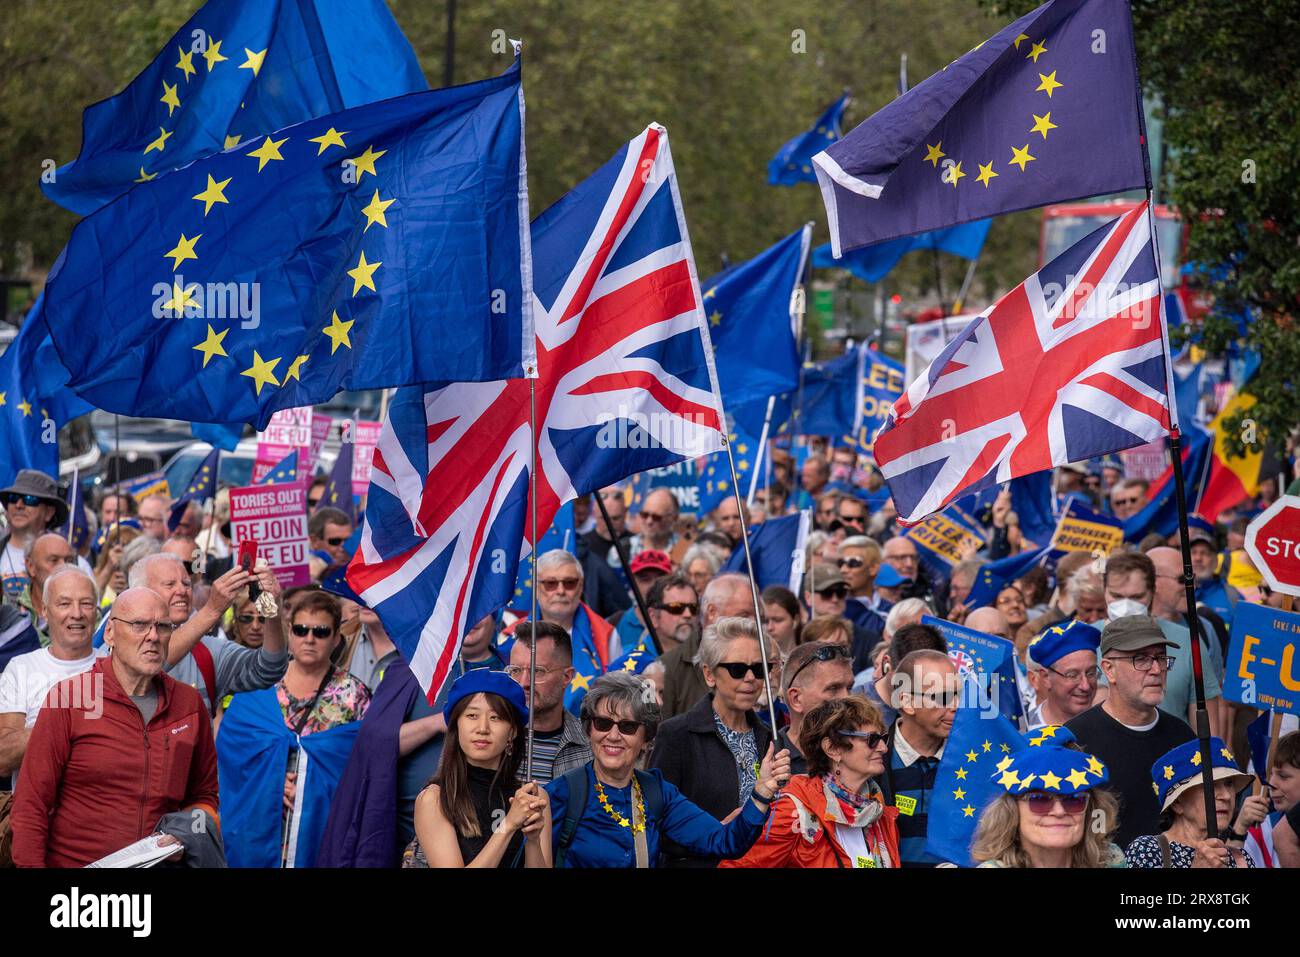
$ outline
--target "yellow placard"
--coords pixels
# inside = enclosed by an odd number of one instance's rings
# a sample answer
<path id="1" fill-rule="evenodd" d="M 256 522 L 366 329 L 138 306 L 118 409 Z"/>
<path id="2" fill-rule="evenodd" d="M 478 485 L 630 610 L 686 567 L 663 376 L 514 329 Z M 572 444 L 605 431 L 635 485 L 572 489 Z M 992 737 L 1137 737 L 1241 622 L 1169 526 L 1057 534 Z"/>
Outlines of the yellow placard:
<path id="1" fill-rule="evenodd" d="M 1064 551 L 1082 551 L 1090 553 L 1098 551 L 1109 554 L 1124 543 L 1123 529 L 1115 526 L 1072 518 L 1067 515 L 1060 523 L 1051 543 L 1053 549 Z"/>
<path id="2" fill-rule="evenodd" d="M 977 549 L 983 545 L 983 539 L 966 528 L 939 513 L 930 517 L 910 531 L 907 536 L 917 547 L 924 547 L 937 554 L 950 563 L 955 564 L 964 559 L 963 549 L 969 547 Z"/>

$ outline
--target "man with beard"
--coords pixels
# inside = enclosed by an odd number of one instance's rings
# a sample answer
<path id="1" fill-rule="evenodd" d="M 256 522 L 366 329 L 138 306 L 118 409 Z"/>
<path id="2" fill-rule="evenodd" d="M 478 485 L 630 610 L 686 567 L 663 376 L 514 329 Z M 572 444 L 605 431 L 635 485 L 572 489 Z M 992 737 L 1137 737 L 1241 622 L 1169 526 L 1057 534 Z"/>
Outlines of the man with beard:
<path id="1" fill-rule="evenodd" d="M 574 676 L 571 639 L 564 629 L 545 620 L 536 624 L 525 620 L 516 627 L 506 673 L 523 687 L 526 699 L 532 694 L 531 709 L 533 720 L 532 760 L 529 780 L 545 784 L 575 768 L 584 766 L 592 757 L 589 740 L 578 717 L 564 707 L 565 693 Z M 536 684 L 531 685 L 533 670 L 530 662 L 534 628 L 536 632 Z"/>

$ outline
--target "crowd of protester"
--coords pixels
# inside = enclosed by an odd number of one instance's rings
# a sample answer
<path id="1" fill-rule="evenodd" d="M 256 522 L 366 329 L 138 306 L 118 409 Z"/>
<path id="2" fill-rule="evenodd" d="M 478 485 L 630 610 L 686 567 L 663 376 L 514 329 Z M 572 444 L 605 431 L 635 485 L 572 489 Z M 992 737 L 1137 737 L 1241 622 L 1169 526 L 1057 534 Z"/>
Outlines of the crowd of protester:
<path id="1" fill-rule="evenodd" d="M 1241 546 L 1245 524 L 1278 490 L 1192 529 L 1218 837 L 1208 837 L 1191 650 L 1178 540 L 1153 535 L 1104 557 L 1073 551 L 1002 586 L 987 604 L 972 600 L 984 564 L 1032 548 L 1004 490 L 982 516 L 985 537 L 946 568 L 929 561 L 897 521 L 879 474 L 850 448 L 774 449 L 771 479 L 744 511 L 731 499 L 706 516 L 685 515 L 668 487 L 633 498 L 617 487 L 578 500 L 574 548 L 539 555 L 533 573 L 539 621 L 517 607 L 481 619 L 465 635 L 447 682 L 430 702 L 398 650 L 414 636 L 390 635 L 376 613 L 321 586 L 348 561 L 354 522 L 310 492 L 311 585 L 282 590 L 272 567 L 236 565 L 225 489 L 205 508 L 108 490 L 85 516 L 83 541 L 58 532 L 69 510 L 51 478 L 26 470 L 0 496 L 6 519 L 0 547 L 0 865 L 83 866 L 154 834 L 187 866 L 584 867 L 934 867 L 950 863 L 927 847 L 938 776 L 959 706 L 960 670 L 934 617 L 1013 642 L 1025 741 L 1000 767 L 999 791 L 975 821 L 970 858 L 986 867 L 1300 867 L 1300 732 L 1284 726 L 1265 767 L 1253 766 L 1245 728 L 1260 712 L 1221 697 L 1230 625 L 1239 602 L 1276 604 Z M 748 576 L 724 569 L 749 525 L 807 508 L 813 517 L 795 587 L 753 588 Z M 1144 506 L 1148 487 L 1113 459 L 1058 470 L 1056 487 L 1121 520 Z"/>

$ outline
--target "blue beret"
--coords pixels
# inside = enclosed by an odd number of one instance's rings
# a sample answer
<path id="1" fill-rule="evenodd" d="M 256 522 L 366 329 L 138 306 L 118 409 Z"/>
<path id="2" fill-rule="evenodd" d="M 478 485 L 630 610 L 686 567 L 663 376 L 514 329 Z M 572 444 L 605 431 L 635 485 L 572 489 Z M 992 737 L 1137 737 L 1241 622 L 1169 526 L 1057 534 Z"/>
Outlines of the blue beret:
<path id="1" fill-rule="evenodd" d="M 461 700 L 479 693 L 497 694 L 514 707 L 522 724 L 528 724 L 529 714 L 525 695 L 521 686 L 503 672 L 482 668 L 467 672 L 455 681 L 451 687 L 443 712 L 444 719 L 450 724 L 453 710 Z"/>
<path id="2" fill-rule="evenodd" d="M 903 584 L 905 580 L 892 565 L 882 562 L 876 574 L 874 581 L 875 587 L 888 588 L 894 588 Z"/>
<path id="3" fill-rule="evenodd" d="M 1078 621 L 1072 621 L 1059 624 L 1045 630 L 1033 639 L 1028 646 L 1027 653 L 1034 662 L 1043 667 L 1050 667 L 1062 658 L 1076 651 L 1087 650 L 1096 653 L 1101 644 L 1101 632 L 1094 626 Z"/>
<path id="4" fill-rule="evenodd" d="M 1162 811 L 1166 810 L 1183 791 L 1202 783 L 1201 770 L 1201 758 L 1198 739 L 1192 739 L 1164 754 L 1152 766 L 1153 785 Z M 1221 738 L 1211 736 L 1210 741 L 1213 780 L 1240 778 L 1238 790 L 1250 784 L 1254 778 L 1240 771 L 1231 753 Z"/>
<path id="5" fill-rule="evenodd" d="M 1107 767 L 1095 757 L 1080 751 L 1053 744 L 1035 746 L 1031 744 L 1002 758 L 991 781 L 1009 793 L 1018 794 L 1031 790 L 1068 795 L 1086 792 L 1108 780 Z"/>
<path id="6" fill-rule="evenodd" d="M 1076 743 L 1076 739 L 1072 732 L 1064 726 L 1058 725 L 1047 725 L 1024 733 L 1022 737 L 1023 743 L 1022 747 L 1035 747 L 1050 746 L 1063 747 L 1069 744 Z"/>

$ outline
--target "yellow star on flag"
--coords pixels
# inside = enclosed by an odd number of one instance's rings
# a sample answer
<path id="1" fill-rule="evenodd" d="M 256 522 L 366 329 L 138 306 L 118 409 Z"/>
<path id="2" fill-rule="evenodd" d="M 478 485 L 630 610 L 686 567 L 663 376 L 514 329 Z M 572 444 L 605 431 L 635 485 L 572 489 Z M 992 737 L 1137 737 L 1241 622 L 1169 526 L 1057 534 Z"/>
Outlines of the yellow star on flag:
<path id="1" fill-rule="evenodd" d="M 1027 144 L 1023 147 L 1018 149 L 1013 147 L 1013 155 L 1012 159 L 1008 161 L 1008 165 L 1018 165 L 1023 172 L 1028 162 L 1037 160 L 1036 158 L 1029 154 L 1029 145 Z"/>
<path id="2" fill-rule="evenodd" d="M 225 329 L 218 334 L 209 323 L 207 329 L 207 335 L 204 341 L 191 348 L 200 352 L 204 355 L 203 364 L 204 369 L 213 356 L 218 356 L 228 357 L 228 353 L 224 350 L 223 341 L 230 329 Z"/>
<path id="3" fill-rule="evenodd" d="M 317 137 L 310 138 L 309 141 L 318 144 L 318 156 L 322 154 L 328 147 L 332 146 L 347 147 L 342 137 L 349 131 L 338 131 L 332 127 L 323 134 Z"/>
<path id="4" fill-rule="evenodd" d="M 1068 775 L 1066 779 L 1077 788 L 1086 786 L 1087 782 L 1085 771 L 1081 769 L 1076 769 Z"/>
<path id="5" fill-rule="evenodd" d="M 954 799 L 960 800 L 964 799 L 965 795 L 965 791 L 959 787 L 953 791 Z"/>
<path id="6" fill-rule="evenodd" d="M 1043 40 L 1033 43 L 1033 44 L 1026 58 L 1032 59 L 1036 63 L 1039 56 L 1048 51 Z"/>
<path id="7" fill-rule="evenodd" d="M 193 65 L 192 60 L 193 55 L 192 51 L 186 51 L 178 47 L 180 58 L 175 68 L 182 70 L 187 84 L 190 76 L 196 73 L 196 69 Z"/>
<path id="8" fill-rule="evenodd" d="M 25 417 L 30 417 L 31 413 L 31 404 L 25 399 L 17 406 L 22 412 Z"/>
<path id="9" fill-rule="evenodd" d="M 203 234 L 198 234 L 192 238 L 187 238 L 183 232 L 176 246 L 164 254 L 164 258 L 172 257 L 173 261 L 173 272 L 175 272 L 181 262 L 187 259 L 198 259 L 194 247 Z"/>
<path id="10" fill-rule="evenodd" d="M 1017 49 L 1022 41 L 1030 39 L 1027 34 L 1021 33 L 1015 38 L 1014 43 L 1014 48 Z"/>
<path id="11" fill-rule="evenodd" d="M 281 359 L 277 357 L 267 362 L 260 357 L 259 353 L 254 350 L 253 364 L 249 369 L 243 370 L 240 374 L 251 378 L 255 381 L 256 393 L 259 397 L 264 384 L 280 385 L 274 375 L 274 368 Z"/>
<path id="12" fill-rule="evenodd" d="M 990 752 L 992 746 L 990 741 L 986 740 L 982 743 L 982 748 L 984 753 Z"/>
<path id="13" fill-rule="evenodd" d="M 140 170 L 140 177 L 133 181 L 136 183 L 142 183 L 150 181 L 156 178 L 156 174 L 147 173 L 141 165 Z"/>
<path id="14" fill-rule="evenodd" d="M 160 126 L 160 136 L 148 144 L 144 150 L 144 156 L 150 152 L 156 150 L 160 152 L 164 150 L 166 141 L 173 134 Z"/>
<path id="15" fill-rule="evenodd" d="M 960 767 L 954 772 L 956 778 L 960 780 L 965 780 L 968 774 L 967 769 Z"/>
<path id="16" fill-rule="evenodd" d="M 993 160 L 986 164 L 978 164 L 979 168 L 979 172 L 976 178 L 986 189 L 991 179 L 1000 175 L 992 170 Z"/>
<path id="17" fill-rule="evenodd" d="M 336 311 L 332 311 L 332 323 L 322 331 L 332 340 L 331 355 L 335 352 L 340 345 L 344 345 L 351 349 L 351 345 L 348 333 L 355 320 L 344 322 L 340 321 Z"/>
<path id="18" fill-rule="evenodd" d="M 1058 128 L 1057 125 L 1051 122 L 1051 112 L 1047 111 L 1043 116 L 1033 114 L 1035 122 L 1030 132 L 1033 133 L 1040 133 L 1045 141 L 1049 130 Z"/>
<path id="19" fill-rule="evenodd" d="M 962 809 L 964 817 L 970 818 L 974 816 L 975 809 L 973 806 L 968 805 L 964 807 Z"/>
<path id="20" fill-rule="evenodd" d="M 241 143 L 241 138 L 239 134 L 232 134 L 224 137 L 223 149 L 228 150 L 237 146 Z"/>
<path id="21" fill-rule="evenodd" d="M 383 262 L 368 263 L 362 250 L 358 265 L 354 268 L 347 271 L 348 275 L 354 279 L 354 289 L 352 295 L 356 296 L 363 287 L 377 292 L 373 279 L 373 273 Z"/>
<path id="22" fill-rule="evenodd" d="M 357 178 L 359 183 L 364 173 L 368 172 L 372 175 L 377 175 L 375 167 L 375 161 L 387 153 L 386 149 L 374 153 L 373 146 L 369 145 L 361 155 L 349 160 L 357 171 Z"/>
<path id="23" fill-rule="evenodd" d="M 1092 773 L 1100 777 L 1105 769 L 1104 764 L 1094 756 L 1088 755 L 1088 770 Z"/>
<path id="24" fill-rule="evenodd" d="M 1019 786 L 1020 791 L 1026 790 L 1030 786 L 1037 776 L 1033 774 L 1030 774 L 1021 779 Z"/>
<path id="25" fill-rule="evenodd" d="M 208 67 L 209 73 L 214 69 L 216 63 L 225 61 L 229 59 L 220 53 L 220 48 L 223 41 L 211 39 L 203 55 Z"/>
<path id="26" fill-rule="evenodd" d="M 2 407 L 6 404 L 7 392 L 0 391 L 0 407 Z"/>
<path id="27" fill-rule="evenodd" d="M 192 307 L 201 313 L 201 304 L 193 297 L 193 290 L 199 287 L 197 283 L 185 288 L 178 282 L 174 280 L 172 298 L 163 304 L 163 310 L 174 313 L 177 318 L 183 317 L 188 307 Z"/>
<path id="28" fill-rule="evenodd" d="M 308 359 L 309 355 L 299 355 L 287 369 L 283 380 L 286 384 L 291 378 L 301 381 L 299 373 L 302 366 Z"/>
<path id="29" fill-rule="evenodd" d="M 1195 766 L 1199 767 L 1202 762 L 1201 756 L 1199 750 L 1194 752 L 1191 758 L 1191 763 Z"/>
<path id="30" fill-rule="evenodd" d="M 243 48 L 247 58 L 244 63 L 240 65 L 239 69 L 251 69 L 255 77 L 258 75 L 267 51 L 266 48 L 259 52 L 255 52 L 247 48 Z"/>
<path id="31" fill-rule="evenodd" d="M 927 143 L 927 153 L 923 161 L 930 161 L 937 170 L 938 161 L 946 155 L 941 149 L 941 140 L 932 146 Z"/>
<path id="32" fill-rule="evenodd" d="M 164 94 L 161 98 L 161 102 L 168 106 L 169 110 L 168 115 L 171 116 L 175 109 L 181 106 L 177 93 L 177 85 L 173 84 L 168 84 L 164 79 L 163 83 L 164 89 Z"/>
<path id="33" fill-rule="evenodd" d="M 1000 749 L 1002 753 L 1006 754 L 1010 753 L 1010 746 L 1004 743 L 1000 745 Z"/>
<path id="34" fill-rule="evenodd" d="M 1053 71 L 1047 75 L 1039 73 L 1040 83 L 1034 92 L 1046 92 L 1050 99 L 1054 90 L 1064 85 L 1056 80 L 1056 75 L 1057 71 Z"/>
<path id="35" fill-rule="evenodd" d="M 961 168 L 962 162 L 957 162 L 949 167 L 945 175 L 945 180 L 956 188 L 959 179 L 967 175 Z"/>
<path id="36" fill-rule="evenodd" d="M 1008 769 L 1003 771 L 997 783 L 1008 788 L 1019 783 L 1019 776 L 1016 771 Z"/>
<path id="37" fill-rule="evenodd" d="M 361 210 L 368 220 L 363 233 L 376 223 L 386 228 L 388 225 L 386 221 L 385 212 L 395 201 L 395 199 L 381 200 L 379 191 L 375 190 L 372 200 Z"/>
<path id="38" fill-rule="evenodd" d="M 1043 737 L 1055 738 L 1059 726 L 1048 725 L 1041 728 L 1039 732 Z"/>
<path id="39" fill-rule="evenodd" d="M 702 298 L 706 300 L 716 295 L 716 287 L 710 289 L 704 293 Z"/>
<path id="40" fill-rule="evenodd" d="M 720 311 L 716 310 L 709 315 L 709 320 L 711 325 L 716 326 L 720 325 L 723 316 Z"/>
<path id="41" fill-rule="evenodd" d="M 1012 764 L 1013 760 L 1011 756 L 1006 756 L 995 765 L 996 770 L 1000 771 L 1004 771 Z"/>
<path id="42" fill-rule="evenodd" d="M 1226 759 L 1230 761 L 1234 760 L 1233 756 L 1229 750 L 1226 747 L 1221 749 L 1220 754 Z"/>
<path id="43" fill-rule="evenodd" d="M 262 171 L 268 162 L 272 160 L 283 161 L 283 157 L 278 149 L 287 141 L 287 137 L 275 142 L 268 135 L 262 145 L 246 154 L 259 159 L 258 172 Z"/>
<path id="44" fill-rule="evenodd" d="M 967 761 L 971 762 L 975 762 L 978 757 L 977 753 L 972 749 L 971 751 L 967 752 L 965 756 Z"/>
<path id="45" fill-rule="evenodd" d="M 1044 773 L 1040 776 L 1044 788 L 1048 788 L 1056 790 L 1060 789 L 1061 778 L 1050 771 Z"/>
<path id="46" fill-rule="evenodd" d="M 575 691 L 581 688 L 585 690 L 589 690 L 589 684 L 592 676 L 576 674 L 570 684 L 570 690 Z"/>
<path id="47" fill-rule="evenodd" d="M 225 179 L 219 182 L 215 181 L 212 175 L 207 174 L 207 184 L 204 190 L 192 197 L 195 200 L 201 201 L 205 204 L 204 217 L 208 214 L 214 204 L 219 203 L 229 204 L 229 200 L 224 196 L 224 189 L 231 181 L 233 177 Z"/>

